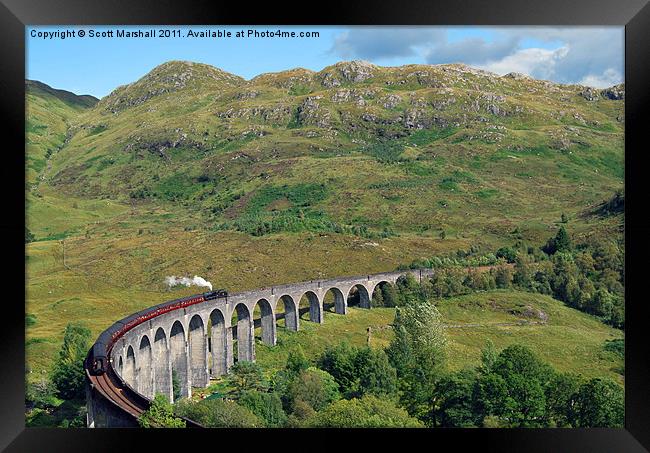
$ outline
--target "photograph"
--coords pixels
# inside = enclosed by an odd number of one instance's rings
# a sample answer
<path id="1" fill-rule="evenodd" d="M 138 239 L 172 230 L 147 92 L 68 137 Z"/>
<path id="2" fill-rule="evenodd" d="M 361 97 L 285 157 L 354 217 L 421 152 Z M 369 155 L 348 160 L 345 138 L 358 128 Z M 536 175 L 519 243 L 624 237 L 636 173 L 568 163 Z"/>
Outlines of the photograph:
<path id="1" fill-rule="evenodd" d="M 24 426 L 44 428 L 624 428 L 626 423 L 625 372 L 626 27 L 619 25 L 577 26 L 125 25 L 25 25 L 25 373 Z"/>

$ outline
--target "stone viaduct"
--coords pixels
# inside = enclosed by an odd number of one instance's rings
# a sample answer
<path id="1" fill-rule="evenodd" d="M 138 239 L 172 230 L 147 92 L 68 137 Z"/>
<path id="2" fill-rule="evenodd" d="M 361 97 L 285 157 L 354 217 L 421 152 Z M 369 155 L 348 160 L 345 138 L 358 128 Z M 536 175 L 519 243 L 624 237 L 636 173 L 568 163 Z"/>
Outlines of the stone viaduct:
<path id="1" fill-rule="evenodd" d="M 150 401 L 156 393 L 161 393 L 173 400 L 173 379 L 177 380 L 182 396 L 189 397 L 193 387 L 207 387 L 211 377 L 216 378 L 227 373 L 235 361 L 255 361 L 255 327 L 261 327 L 261 342 L 271 346 L 276 344 L 277 321 L 284 319 L 285 329 L 296 331 L 300 328 L 300 301 L 304 296 L 308 302 L 309 321 L 322 324 L 324 322 L 325 296 L 331 294 L 333 312 L 342 315 L 347 314 L 349 297 L 358 293 L 358 305 L 362 308 L 371 308 L 373 292 L 377 286 L 383 283 L 395 284 L 400 276 L 411 274 L 419 281 L 433 274 L 431 269 L 418 269 L 351 277 L 294 283 L 231 294 L 227 297 L 203 302 L 163 314 L 138 325 L 125 333 L 112 348 L 110 355 L 113 369 L 129 388 Z"/>

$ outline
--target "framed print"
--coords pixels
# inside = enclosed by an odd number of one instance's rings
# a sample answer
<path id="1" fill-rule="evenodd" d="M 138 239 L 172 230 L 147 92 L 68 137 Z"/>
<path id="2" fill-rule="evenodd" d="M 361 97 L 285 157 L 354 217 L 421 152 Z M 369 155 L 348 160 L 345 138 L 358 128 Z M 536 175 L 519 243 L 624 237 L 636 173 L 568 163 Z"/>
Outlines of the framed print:
<path id="1" fill-rule="evenodd" d="M 178 5 L 150 2 L 3 2 L 2 99 L 8 145 L 3 170 L 8 212 L 3 221 L 9 254 L 25 261 L 24 272 L 8 265 L 3 377 L 6 414 L 1 445 L 9 451 L 148 447 L 175 437 L 193 445 L 268 444 L 267 432 L 338 442 L 360 436 L 381 442 L 397 429 L 401 438 L 511 451 L 645 451 L 648 447 L 648 356 L 641 275 L 647 255 L 643 131 L 647 116 L 647 30 L 650 8 L 642 2 L 465 3 L 453 6 L 437 3 L 330 5 L 317 17 L 294 7 L 290 18 L 276 5 L 248 8 L 197 1 Z M 23 275 L 25 306 L 13 293 Z M 24 225 L 25 244 L 16 243 Z"/>

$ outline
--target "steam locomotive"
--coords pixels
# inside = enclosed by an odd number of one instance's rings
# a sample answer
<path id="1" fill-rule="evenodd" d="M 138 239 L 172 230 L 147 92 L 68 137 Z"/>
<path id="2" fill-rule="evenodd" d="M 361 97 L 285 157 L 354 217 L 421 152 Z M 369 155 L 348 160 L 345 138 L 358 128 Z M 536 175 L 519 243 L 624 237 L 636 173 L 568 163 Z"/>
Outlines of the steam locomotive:
<path id="1" fill-rule="evenodd" d="M 115 343 L 124 333 L 140 324 L 165 313 L 209 300 L 214 300 L 220 298 L 225 298 L 227 302 L 228 292 L 224 289 L 219 289 L 214 291 L 206 292 L 202 294 L 179 299 L 163 303 L 136 313 L 116 322 L 99 336 L 97 340 L 92 347 L 86 360 L 91 364 L 90 371 L 92 375 L 101 375 L 107 371 L 109 362 L 108 355 L 112 347 Z"/>

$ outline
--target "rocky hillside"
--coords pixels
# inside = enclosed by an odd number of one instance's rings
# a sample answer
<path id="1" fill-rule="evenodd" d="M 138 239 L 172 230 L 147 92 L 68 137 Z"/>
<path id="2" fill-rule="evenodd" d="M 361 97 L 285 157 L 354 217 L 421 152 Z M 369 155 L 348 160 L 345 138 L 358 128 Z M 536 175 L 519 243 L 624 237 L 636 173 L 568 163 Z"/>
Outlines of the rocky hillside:
<path id="1" fill-rule="evenodd" d="M 341 62 L 316 72 L 300 68 L 260 75 L 249 81 L 204 64 L 174 61 L 160 65 L 137 82 L 120 87 L 69 123 L 65 145 L 53 158 L 48 181 L 59 190 L 81 196 L 149 202 L 174 202 L 201 213 L 209 226 L 219 229 L 236 229 L 255 234 L 301 230 L 423 234 L 479 228 L 486 234 L 504 235 L 519 225 L 539 233 L 561 212 L 579 212 L 610 197 L 623 183 L 623 111 L 625 91 L 622 85 L 601 90 L 575 85 L 562 85 L 513 73 L 502 76 L 461 65 L 382 67 L 359 61 Z"/>

